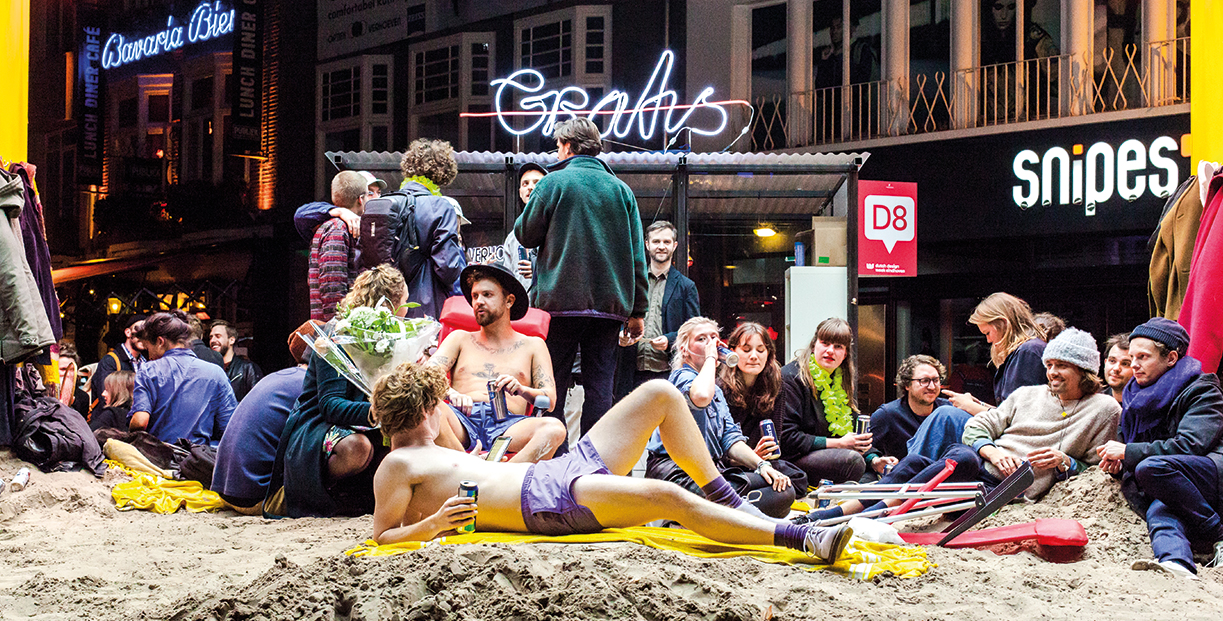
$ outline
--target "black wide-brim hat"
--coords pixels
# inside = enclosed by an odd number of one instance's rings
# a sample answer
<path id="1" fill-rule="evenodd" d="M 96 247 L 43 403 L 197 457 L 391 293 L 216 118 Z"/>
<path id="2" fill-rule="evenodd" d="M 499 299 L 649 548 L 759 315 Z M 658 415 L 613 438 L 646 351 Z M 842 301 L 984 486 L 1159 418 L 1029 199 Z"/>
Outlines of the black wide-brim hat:
<path id="1" fill-rule="evenodd" d="M 472 301 L 471 286 L 472 278 L 492 278 L 499 283 L 507 295 L 511 294 L 516 298 L 510 312 L 510 320 L 519 320 L 525 316 L 530 306 L 525 287 L 510 271 L 500 264 L 473 264 L 467 266 L 462 272 L 460 278 L 461 291 L 470 305 Z"/>

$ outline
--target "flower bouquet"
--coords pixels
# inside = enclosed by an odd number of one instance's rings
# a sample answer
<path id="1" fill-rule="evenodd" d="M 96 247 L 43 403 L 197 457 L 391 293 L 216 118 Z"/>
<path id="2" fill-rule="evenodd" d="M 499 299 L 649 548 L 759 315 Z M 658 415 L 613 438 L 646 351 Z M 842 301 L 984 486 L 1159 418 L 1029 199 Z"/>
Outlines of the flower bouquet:
<path id="1" fill-rule="evenodd" d="M 338 316 L 330 335 L 316 326 L 313 341 L 306 341 L 312 350 L 350 382 L 368 396 L 372 395 L 373 386 L 377 380 L 403 362 L 416 362 L 424 351 L 432 345 L 441 329 L 441 324 L 428 318 L 405 319 L 397 316 L 387 300 L 383 299 L 374 307 L 356 307 L 343 310 Z"/>

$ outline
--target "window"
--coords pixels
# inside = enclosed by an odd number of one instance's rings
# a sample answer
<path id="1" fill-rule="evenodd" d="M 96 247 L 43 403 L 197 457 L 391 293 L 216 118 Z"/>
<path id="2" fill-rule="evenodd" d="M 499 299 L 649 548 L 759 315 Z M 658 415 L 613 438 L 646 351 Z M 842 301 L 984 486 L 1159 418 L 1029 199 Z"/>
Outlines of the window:
<path id="1" fill-rule="evenodd" d="M 474 43 L 470 45 L 471 55 L 471 86 L 470 90 L 472 96 L 487 96 L 489 92 L 489 83 L 490 45 L 486 43 Z"/>
<path id="2" fill-rule="evenodd" d="M 459 46 L 454 45 L 416 53 L 415 62 L 415 103 L 420 104 L 454 98 L 459 96 Z"/>
<path id="3" fill-rule="evenodd" d="M 387 114 L 389 110 L 389 68 L 387 64 L 376 64 L 372 66 L 371 93 L 371 114 Z"/>
<path id="4" fill-rule="evenodd" d="M 604 74 L 604 61 L 605 18 L 601 16 L 588 16 L 586 20 L 585 70 L 586 74 Z"/>
<path id="5" fill-rule="evenodd" d="M 148 123 L 168 123 L 170 120 L 170 96 L 167 94 L 148 95 Z"/>
<path id="6" fill-rule="evenodd" d="M 322 73 L 322 103 L 321 112 L 323 121 L 359 116 L 361 112 L 360 108 L 361 96 L 361 66 L 356 66 Z"/>
<path id="7" fill-rule="evenodd" d="M 521 67 L 535 69 L 548 78 L 554 78 L 572 75 L 572 19 L 565 19 L 560 21 L 521 29 Z"/>
<path id="8" fill-rule="evenodd" d="M 190 110 L 199 110 L 211 107 L 213 100 L 214 80 L 212 76 L 193 80 L 191 85 Z"/>

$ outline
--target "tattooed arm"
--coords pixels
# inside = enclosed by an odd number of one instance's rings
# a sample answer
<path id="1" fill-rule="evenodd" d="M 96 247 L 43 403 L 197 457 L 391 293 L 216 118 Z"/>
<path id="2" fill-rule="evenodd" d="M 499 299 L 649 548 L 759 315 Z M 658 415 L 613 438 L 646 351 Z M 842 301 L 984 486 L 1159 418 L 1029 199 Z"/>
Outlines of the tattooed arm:
<path id="1" fill-rule="evenodd" d="M 557 392 L 550 355 L 545 342 L 540 338 L 533 339 L 532 359 L 531 363 L 532 373 L 531 381 L 533 387 L 544 392 L 549 398 L 553 408 L 557 402 Z"/>

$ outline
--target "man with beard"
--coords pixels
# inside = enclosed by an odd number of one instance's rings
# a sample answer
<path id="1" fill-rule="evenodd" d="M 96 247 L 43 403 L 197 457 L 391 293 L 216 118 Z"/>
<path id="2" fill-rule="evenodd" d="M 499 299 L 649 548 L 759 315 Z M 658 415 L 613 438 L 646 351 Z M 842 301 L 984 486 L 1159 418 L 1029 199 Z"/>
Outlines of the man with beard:
<path id="1" fill-rule="evenodd" d="M 210 347 L 222 356 L 226 373 L 230 380 L 231 386 L 238 401 L 242 400 L 245 396 L 263 376 L 261 369 L 255 363 L 244 357 L 236 355 L 233 348 L 238 335 L 235 327 L 227 321 L 217 320 L 211 325 L 210 336 Z"/>
<path id="2" fill-rule="evenodd" d="M 927 355 L 914 355 L 905 359 L 897 369 L 896 384 L 901 398 L 882 405 L 871 415 L 870 430 L 876 454 L 886 456 L 881 463 L 879 457 L 869 464 L 877 473 L 881 473 L 886 465 L 895 463 L 909 454 L 908 443 L 922 423 L 936 409 L 942 407 L 953 407 L 950 401 L 939 396 L 946 373 L 945 367 L 935 358 Z"/>
<path id="3" fill-rule="evenodd" d="M 91 411 L 106 407 L 101 396 L 103 392 L 106 377 L 112 373 L 120 370 L 136 372 L 145 360 L 143 346 L 137 337 L 145 319 L 145 315 L 132 315 L 127 321 L 124 327 L 124 339 L 98 362 L 95 370 L 90 378 L 93 401 L 91 405 Z"/>
<path id="4" fill-rule="evenodd" d="M 498 436 L 509 435 L 512 439 L 507 450 L 516 454 L 509 460 L 515 462 L 534 462 L 551 458 L 566 437 L 566 428 L 557 418 L 528 416 L 527 410 L 540 396 L 546 396 L 550 406 L 556 403 L 556 388 L 548 349 L 543 339 L 519 334 L 511 327 L 511 320 L 522 319 L 529 307 L 526 290 L 514 275 L 500 265 L 469 265 L 460 276 L 460 287 L 471 306 L 480 329 L 477 333 L 457 330 L 446 337 L 429 363 L 450 373 L 450 387 L 446 397 L 457 416 L 446 420 L 464 447 L 470 451 L 480 446 L 489 447 Z M 489 382 L 505 393 L 508 412 L 499 420 L 489 398 Z"/>
<path id="5" fill-rule="evenodd" d="M 1129 334 L 1121 333 L 1112 336 L 1106 341 L 1103 350 L 1105 356 L 1104 367 L 1104 380 L 1107 385 L 1106 392 L 1122 404 L 1124 388 L 1134 374 L 1132 363 L 1132 358 L 1129 352 L 1130 345 Z"/>
<path id="6" fill-rule="evenodd" d="M 1096 373 L 1100 363 L 1100 355 L 1092 335 L 1070 327 L 1048 343 L 1041 357 L 1046 367 L 1047 385 L 1026 386 L 1015 390 L 997 407 L 975 415 L 967 424 L 960 443 L 950 445 L 937 461 L 913 452 L 880 481 L 886 484 L 927 482 L 944 469 L 944 459 L 954 459 L 957 465 L 948 482 L 980 481 L 992 489 L 1017 470 L 1025 460 L 1033 466 L 1035 478 L 1023 495 L 1032 501 L 1041 497 L 1057 482 L 1080 473 L 1102 459 L 1096 450 L 1115 436 L 1121 408 L 1109 395 L 1098 394 L 1102 383 Z M 832 508 L 815 511 L 798 520 L 815 521 L 861 512 L 864 503 L 854 500 Z M 872 510 L 900 504 L 901 500 L 889 500 L 868 508 Z"/>
<path id="7" fill-rule="evenodd" d="M 633 338 L 622 331 L 619 338 L 620 347 L 616 381 L 616 399 L 621 399 L 638 386 L 652 379 L 668 379 L 671 373 L 671 360 L 674 353 L 674 345 L 679 327 L 689 319 L 700 315 L 699 296 L 694 282 L 673 266 L 673 257 L 677 244 L 677 228 L 666 220 L 653 222 L 646 230 L 646 248 L 649 259 L 647 297 L 649 301 L 645 317 L 644 332 L 640 338 Z"/>

